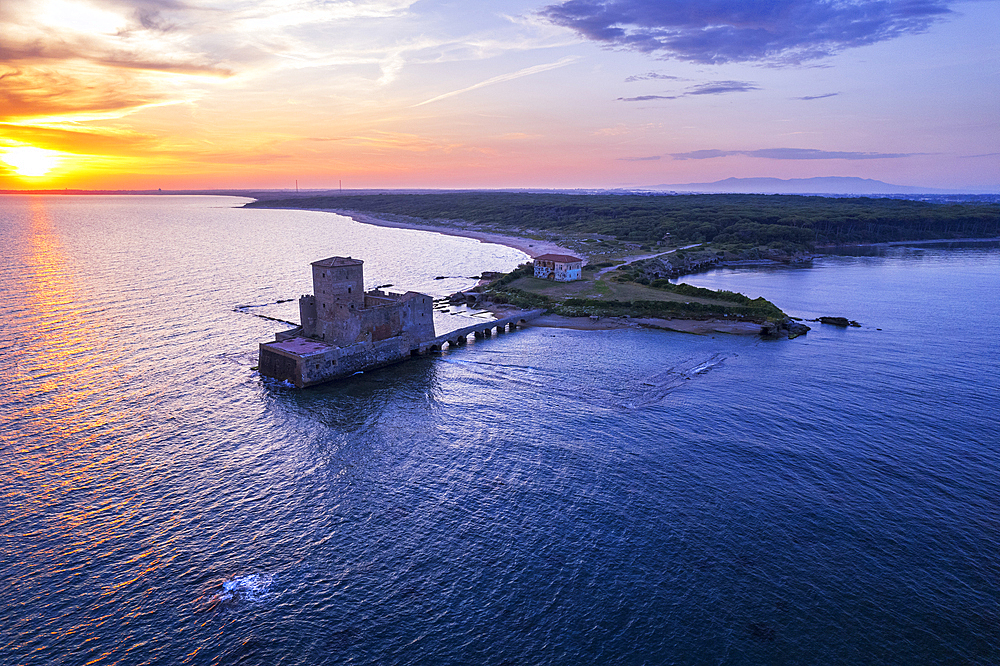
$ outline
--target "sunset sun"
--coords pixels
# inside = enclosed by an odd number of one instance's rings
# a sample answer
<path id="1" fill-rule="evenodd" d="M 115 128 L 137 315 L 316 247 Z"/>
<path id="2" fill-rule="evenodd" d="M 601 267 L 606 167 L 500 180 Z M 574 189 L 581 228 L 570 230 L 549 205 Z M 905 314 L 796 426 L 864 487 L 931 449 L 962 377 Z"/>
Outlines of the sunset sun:
<path id="1" fill-rule="evenodd" d="M 59 154 L 53 151 L 32 147 L 19 147 L 6 150 L 0 158 L 14 169 L 19 176 L 36 177 L 44 176 L 59 164 L 60 160 Z"/>

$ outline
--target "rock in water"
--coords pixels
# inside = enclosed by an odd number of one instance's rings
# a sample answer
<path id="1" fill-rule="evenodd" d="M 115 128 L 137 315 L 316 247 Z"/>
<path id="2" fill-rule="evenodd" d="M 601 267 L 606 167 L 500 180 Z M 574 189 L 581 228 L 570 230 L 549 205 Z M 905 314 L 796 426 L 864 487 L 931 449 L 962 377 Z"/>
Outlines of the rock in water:
<path id="1" fill-rule="evenodd" d="M 760 335 L 763 337 L 777 337 L 780 330 L 778 324 L 773 322 L 766 322 L 761 325 Z"/>
<path id="2" fill-rule="evenodd" d="M 799 322 L 792 320 L 788 320 L 782 326 L 787 330 L 789 339 L 793 339 L 798 336 L 805 335 L 811 328 Z"/>

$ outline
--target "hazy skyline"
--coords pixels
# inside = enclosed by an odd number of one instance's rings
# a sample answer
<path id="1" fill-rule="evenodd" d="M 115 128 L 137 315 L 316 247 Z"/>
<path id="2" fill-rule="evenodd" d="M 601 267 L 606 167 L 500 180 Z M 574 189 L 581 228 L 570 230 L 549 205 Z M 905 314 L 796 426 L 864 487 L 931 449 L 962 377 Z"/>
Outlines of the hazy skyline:
<path id="1" fill-rule="evenodd" d="M 277 188 L 368 187 L 635 187 L 747 177 L 855 176 L 930 188 L 1000 191 L 1000 4 L 994 0 L 873 2 L 652 0 L 463 2 L 390 0 L 343 2 L 120 0 L 4 0 L 0 13 L 0 188 Z"/>

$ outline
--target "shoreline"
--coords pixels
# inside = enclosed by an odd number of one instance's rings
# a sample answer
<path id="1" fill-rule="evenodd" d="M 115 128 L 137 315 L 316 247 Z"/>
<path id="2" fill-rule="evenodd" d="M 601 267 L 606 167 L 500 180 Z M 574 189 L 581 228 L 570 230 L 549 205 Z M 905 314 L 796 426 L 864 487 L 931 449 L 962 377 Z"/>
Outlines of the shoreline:
<path id="1" fill-rule="evenodd" d="M 469 230 L 443 226 L 386 220 L 367 213 L 340 209 L 310 208 L 288 208 L 294 210 L 331 213 L 347 217 L 359 223 L 382 227 L 432 232 L 447 235 L 474 239 L 482 242 L 503 245 L 520 251 L 533 258 L 546 253 L 577 255 L 576 251 L 561 246 L 553 242 L 491 232 Z M 872 243 L 861 243 L 842 245 L 817 245 L 814 249 L 818 252 L 810 258 L 816 258 L 838 248 L 877 247 L 936 244 L 949 243 L 1000 242 L 1000 237 L 983 238 L 931 239 L 904 241 L 891 241 Z M 759 260 L 759 265 L 752 260 L 745 262 L 722 262 L 720 267 L 731 267 L 778 264 L 783 263 L 772 260 Z M 640 258 L 654 257 L 701 244 L 696 244 Z M 583 257 L 585 266 L 588 262 L 589 257 Z"/>
<path id="2" fill-rule="evenodd" d="M 452 227 L 385 220 L 366 213 L 336 209 L 303 208 L 299 210 L 331 213 L 347 217 L 359 223 L 388 228 L 433 232 L 445 235 L 475 239 L 481 242 L 502 245 L 522 252 L 532 258 L 548 253 L 574 255 L 573 251 L 549 241 L 538 240 L 489 232 L 458 229 Z"/>
<path id="3" fill-rule="evenodd" d="M 733 335 L 760 335 L 761 327 L 759 323 L 714 318 L 708 320 L 617 317 L 603 317 L 596 319 L 585 317 L 569 317 L 552 314 L 544 314 L 527 323 L 527 327 L 554 328 L 595 331 L 643 328 L 698 335 L 728 334 Z M 347 217 L 358 223 L 388 228 L 424 231 L 474 239 L 484 243 L 494 243 L 518 250 L 533 258 L 546 253 L 574 255 L 573 251 L 548 241 L 542 241 L 515 236 L 430 225 L 386 220 L 369 214 L 337 209 L 302 208 L 297 210 L 331 213 Z M 502 306 L 484 307 L 498 319 L 508 315 L 514 310 Z"/>
<path id="4" fill-rule="evenodd" d="M 759 336 L 761 332 L 761 323 L 715 318 L 702 320 L 694 319 L 667 319 L 647 317 L 601 317 L 596 319 L 588 317 L 570 317 L 553 314 L 544 314 L 525 323 L 524 327 L 555 328 L 588 331 L 604 331 L 628 329 L 653 329 L 687 334 L 712 336 L 716 334 L 747 336 Z M 487 310 L 497 317 L 509 316 L 513 309 L 500 307 L 488 307 Z"/>
<path id="5" fill-rule="evenodd" d="M 817 245 L 815 250 L 831 250 L 841 248 L 880 247 L 898 246 L 921 245 L 953 243 L 977 243 L 1000 242 L 1000 237 L 991 237 L 987 238 L 969 238 L 947 239 L 931 239 L 904 241 L 889 241 L 873 243 L 861 243 L 842 245 Z M 821 252 L 821 254 L 829 254 L 826 252 Z"/>

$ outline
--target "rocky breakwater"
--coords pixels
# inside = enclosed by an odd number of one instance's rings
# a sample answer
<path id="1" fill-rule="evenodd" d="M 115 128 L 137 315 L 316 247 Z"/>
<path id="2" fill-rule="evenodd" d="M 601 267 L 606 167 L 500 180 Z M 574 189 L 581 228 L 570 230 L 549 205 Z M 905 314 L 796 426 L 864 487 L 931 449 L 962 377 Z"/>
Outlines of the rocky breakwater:
<path id="1" fill-rule="evenodd" d="M 773 339 L 786 337 L 790 340 L 805 334 L 812 328 L 802 323 L 790 318 L 783 321 L 777 322 L 766 322 L 761 325 L 760 335 L 765 338 L 769 338 Z"/>
<path id="2" fill-rule="evenodd" d="M 648 283 L 657 280 L 678 278 L 683 275 L 704 271 L 719 266 L 723 259 L 721 255 L 714 251 L 692 249 L 673 252 L 630 264 L 627 269 L 640 274 L 636 278 L 639 283 Z"/>
<path id="3" fill-rule="evenodd" d="M 631 264 L 628 269 L 642 271 L 642 278 L 650 282 L 659 279 L 671 279 L 720 267 L 734 266 L 799 265 L 811 262 L 815 255 L 802 251 L 787 251 L 779 249 L 762 247 L 738 250 L 720 249 L 709 246 L 676 251 Z"/>
<path id="4" fill-rule="evenodd" d="M 862 326 L 859 322 L 842 317 L 827 316 L 823 316 L 811 321 L 812 321 L 844 328 L 851 327 L 859 328 Z"/>

